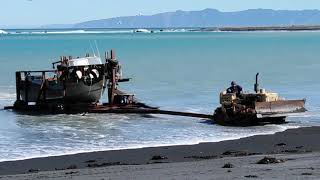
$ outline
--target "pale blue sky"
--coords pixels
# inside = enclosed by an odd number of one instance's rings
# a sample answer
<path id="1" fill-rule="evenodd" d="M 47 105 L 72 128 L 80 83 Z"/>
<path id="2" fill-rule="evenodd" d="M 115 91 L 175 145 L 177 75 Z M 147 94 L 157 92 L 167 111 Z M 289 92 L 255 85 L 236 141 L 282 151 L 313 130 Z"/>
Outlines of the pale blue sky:
<path id="1" fill-rule="evenodd" d="M 207 8 L 212 8 L 224 11 L 233 11 L 257 8 L 278 9 L 286 9 L 290 10 L 295 9 L 320 9 L 320 0 L 192 0 L 116 0 L 110 1 L 112 0 L 0 0 L 0 26 L 29 25 L 36 25 L 34 26 L 49 24 L 74 23 L 90 20 L 107 18 L 119 16 L 136 15 L 140 13 L 147 15 L 162 12 L 180 10 L 201 10 Z"/>

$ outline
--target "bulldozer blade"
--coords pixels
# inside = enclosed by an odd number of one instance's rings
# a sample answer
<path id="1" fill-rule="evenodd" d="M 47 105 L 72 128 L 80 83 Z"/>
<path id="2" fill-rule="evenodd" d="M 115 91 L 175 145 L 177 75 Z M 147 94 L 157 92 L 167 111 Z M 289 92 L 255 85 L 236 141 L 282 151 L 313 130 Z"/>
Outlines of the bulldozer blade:
<path id="1" fill-rule="evenodd" d="M 297 113 L 304 112 L 306 111 L 305 106 L 305 100 L 280 100 L 282 101 L 264 102 L 256 102 L 255 107 L 256 113 L 260 116 L 264 117 L 268 116 L 281 115 L 293 113 Z"/>

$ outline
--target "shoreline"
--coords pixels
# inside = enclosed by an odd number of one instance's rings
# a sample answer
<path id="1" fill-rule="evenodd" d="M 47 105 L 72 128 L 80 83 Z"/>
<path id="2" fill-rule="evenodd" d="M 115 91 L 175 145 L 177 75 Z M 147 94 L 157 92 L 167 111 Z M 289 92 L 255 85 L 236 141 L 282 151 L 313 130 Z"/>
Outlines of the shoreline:
<path id="1" fill-rule="evenodd" d="M 284 132 L 288 130 L 298 129 L 302 128 L 315 127 L 313 126 L 298 126 L 300 127 L 295 127 L 287 128 L 283 130 L 270 133 L 260 134 L 251 135 L 243 137 L 226 139 L 212 142 L 213 141 L 203 141 L 195 143 L 183 144 L 170 144 L 164 145 L 164 144 L 148 146 L 134 147 L 125 148 L 113 149 L 98 150 L 86 151 L 76 151 L 71 153 L 51 155 L 37 156 L 18 159 L 6 160 L 0 161 L 0 164 L 3 163 L 20 161 L 24 161 L 36 159 L 50 158 L 55 157 L 67 156 L 71 156 L 81 154 L 97 153 L 102 152 L 119 151 L 132 150 L 136 150 L 150 148 L 166 148 L 170 147 L 189 146 L 195 146 L 200 144 L 215 143 L 219 143 L 229 141 L 236 141 L 241 139 L 253 137 L 257 136 L 274 135 L 278 133 Z M 0 174 L 1 176 L 1 171 Z"/>
<path id="2" fill-rule="evenodd" d="M 291 31 L 320 31 L 320 25 L 294 25 L 290 26 L 232 26 L 210 27 L 161 27 L 163 28 L 156 27 L 152 27 L 148 28 L 140 27 L 141 28 L 143 29 L 154 30 L 154 31 L 159 30 L 162 32 L 166 30 L 186 30 L 186 32 L 247 32 L 258 31 L 256 32 L 263 31 L 261 32 L 266 31 L 266 32 L 273 31 L 277 32 L 278 31 L 290 32 Z M 38 31 L 79 31 L 81 30 L 86 31 L 105 30 L 109 31 L 112 30 L 132 30 L 139 29 L 139 27 L 134 28 L 55 28 L 51 29 L 43 28 L 27 29 L 29 28 L 23 29 L 1 29 L 4 31 L 11 31 L 15 30 L 20 31 L 26 30 L 27 31 L 33 30 Z M 10 34 L 12 33 L 7 33 Z"/>
<path id="3" fill-rule="evenodd" d="M 316 126 L 314 127 L 306 127 L 295 129 L 290 129 L 283 132 L 279 132 L 271 135 L 259 135 L 233 140 L 210 143 L 202 143 L 194 145 L 188 145 L 170 146 L 133 149 L 105 151 L 59 156 L 29 159 L 25 160 L 0 162 L 0 178 L 10 175 L 25 174 L 21 176 L 31 174 L 35 175 L 41 173 L 59 172 L 59 171 L 80 169 L 82 171 L 87 169 L 106 168 L 117 166 L 145 166 L 157 164 L 185 163 L 189 163 L 207 160 L 215 160 L 234 157 L 241 158 L 245 158 L 253 156 L 284 154 L 290 155 L 295 154 L 302 154 L 320 152 L 320 143 L 317 142 L 320 135 L 320 127 Z"/>

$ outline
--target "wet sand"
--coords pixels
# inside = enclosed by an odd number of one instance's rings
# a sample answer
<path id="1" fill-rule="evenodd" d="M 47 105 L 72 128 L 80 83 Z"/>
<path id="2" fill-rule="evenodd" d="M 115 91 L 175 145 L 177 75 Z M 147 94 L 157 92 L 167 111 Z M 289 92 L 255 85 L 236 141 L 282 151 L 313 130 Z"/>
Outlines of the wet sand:
<path id="1" fill-rule="evenodd" d="M 289 130 L 271 135 L 261 135 L 235 140 L 212 143 L 203 143 L 195 145 L 148 148 L 86 153 L 72 155 L 25 160 L 21 161 L 5 162 L 0 163 L 0 179 L 44 179 L 51 178 L 56 179 L 69 178 L 82 179 L 158 179 L 185 179 L 190 177 L 193 179 L 207 179 L 260 178 L 266 179 L 271 178 L 288 178 L 292 177 L 311 178 L 320 178 L 320 173 L 319 169 L 320 161 L 320 127 L 309 127 Z M 258 164 L 256 163 L 266 156 L 275 157 L 278 163 L 264 164 Z M 234 168 L 221 168 L 229 161 Z"/>

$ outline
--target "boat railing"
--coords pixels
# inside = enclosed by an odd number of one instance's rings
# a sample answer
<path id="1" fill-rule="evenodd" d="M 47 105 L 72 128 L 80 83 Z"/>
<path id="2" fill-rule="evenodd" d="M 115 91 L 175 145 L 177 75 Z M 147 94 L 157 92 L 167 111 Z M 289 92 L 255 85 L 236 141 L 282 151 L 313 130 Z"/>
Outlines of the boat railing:
<path id="1" fill-rule="evenodd" d="M 48 79 L 52 77 L 47 74 L 51 73 L 55 73 L 54 77 L 55 75 L 56 77 L 57 70 L 43 70 L 41 71 L 17 71 L 16 74 L 16 97 L 17 101 L 20 101 L 21 99 L 21 90 L 25 91 L 24 92 L 25 98 L 24 98 L 26 103 L 28 103 L 28 94 L 31 92 L 28 92 L 28 88 L 30 84 L 30 83 L 27 77 L 34 76 L 35 76 L 37 73 L 40 78 L 41 76 L 42 82 L 41 89 L 39 90 L 43 90 L 44 95 L 44 100 L 46 99 L 45 94 L 45 87 L 44 87 Z"/>
<path id="2" fill-rule="evenodd" d="M 18 71 L 16 72 L 25 73 L 36 73 L 49 72 L 57 72 L 57 70 L 41 70 L 37 71 Z"/>

